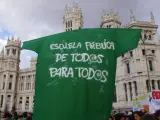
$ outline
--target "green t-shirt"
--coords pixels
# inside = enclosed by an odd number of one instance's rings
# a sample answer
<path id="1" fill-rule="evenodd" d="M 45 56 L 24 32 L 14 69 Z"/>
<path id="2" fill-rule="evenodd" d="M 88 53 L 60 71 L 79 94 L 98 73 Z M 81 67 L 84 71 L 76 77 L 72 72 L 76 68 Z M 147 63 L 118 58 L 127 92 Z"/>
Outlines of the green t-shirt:
<path id="1" fill-rule="evenodd" d="M 111 112 L 112 106 L 112 100 L 115 83 L 116 63 L 117 57 L 137 47 L 138 43 L 141 33 L 141 29 L 116 29 L 96 28 L 94 29 L 84 29 L 61 33 L 40 38 L 31 41 L 27 41 L 23 43 L 22 49 L 26 49 L 34 51 L 38 54 L 38 59 L 36 67 L 35 99 L 34 108 L 33 119 L 36 120 L 108 120 Z"/>

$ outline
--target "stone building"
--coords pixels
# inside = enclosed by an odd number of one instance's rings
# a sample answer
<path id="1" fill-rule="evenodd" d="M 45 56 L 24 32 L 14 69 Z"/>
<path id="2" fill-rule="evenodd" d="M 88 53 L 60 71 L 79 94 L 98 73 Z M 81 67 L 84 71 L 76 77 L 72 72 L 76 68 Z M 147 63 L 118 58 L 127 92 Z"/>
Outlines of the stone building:
<path id="1" fill-rule="evenodd" d="M 109 14 L 104 11 L 101 17 L 102 21 L 101 22 L 100 27 L 105 28 L 128 28 L 132 29 L 136 28 L 140 28 L 143 30 L 142 34 L 142 38 L 147 39 L 143 45 L 141 40 L 137 48 L 123 55 L 116 60 L 118 60 L 117 64 L 116 83 L 114 98 L 114 102 L 113 107 L 117 110 L 122 109 L 126 110 L 132 108 L 132 96 L 140 95 L 149 92 L 149 81 L 151 84 L 151 89 L 160 89 L 160 43 L 158 39 L 158 33 L 157 31 L 158 25 L 155 24 L 153 13 L 150 14 L 150 21 L 138 21 L 131 10 L 130 15 L 130 23 L 122 27 L 119 14 L 114 12 L 113 10 L 110 10 Z M 0 54 L 0 110 L 11 110 L 12 108 L 16 108 L 18 112 L 22 112 L 27 111 L 32 112 L 34 104 L 34 92 L 35 80 L 36 62 L 36 58 L 32 58 L 30 62 L 30 67 L 26 69 L 20 69 L 19 65 L 20 61 L 20 49 L 21 43 L 18 38 L 16 41 L 13 37 L 7 40 L 7 44 Z M 65 6 L 65 13 L 63 17 L 64 30 L 69 31 L 77 29 L 83 29 L 83 16 L 81 8 L 79 8 L 78 4 L 74 3 L 72 7 Z M 148 64 L 149 76 L 151 77 L 148 77 L 147 66 Z"/>

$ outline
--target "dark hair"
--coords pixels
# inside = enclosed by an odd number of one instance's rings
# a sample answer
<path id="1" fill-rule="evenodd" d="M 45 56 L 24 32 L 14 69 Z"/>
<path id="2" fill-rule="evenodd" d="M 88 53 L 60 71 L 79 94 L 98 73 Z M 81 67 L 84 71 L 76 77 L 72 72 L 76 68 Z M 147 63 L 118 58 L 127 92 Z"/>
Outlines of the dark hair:
<path id="1" fill-rule="evenodd" d="M 18 119 L 19 118 L 23 118 L 23 115 L 19 115 Z"/>
<path id="2" fill-rule="evenodd" d="M 143 113 L 140 111 L 137 111 L 133 112 L 133 115 L 136 114 L 141 117 L 143 116 Z"/>
<path id="3" fill-rule="evenodd" d="M 154 115 L 155 115 L 156 118 L 160 116 L 160 110 L 157 110 Z"/>
<path id="4" fill-rule="evenodd" d="M 142 115 L 144 114 L 140 111 L 136 111 L 134 112 L 133 112 L 132 116 L 133 120 L 135 120 L 134 114 L 135 115 L 136 114 L 140 117 L 144 116 Z"/>
<path id="5" fill-rule="evenodd" d="M 10 118 L 13 116 L 8 112 L 7 111 L 4 115 L 4 118 L 8 118 L 6 117 Z"/>
<path id="6" fill-rule="evenodd" d="M 113 116 L 111 115 L 109 119 L 112 118 L 110 119 L 114 120 Z"/>
<path id="7" fill-rule="evenodd" d="M 130 120 L 132 120 L 132 115 L 127 115 L 126 114 L 125 119 L 128 118 Z"/>
<path id="8" fill-rule="evenodd" d="M 24 112 L 23 115 L 24 118 L 28 117 L 27 116 L 27 112 Z"/>
<path id="9" fill-rule="evenodd" d="M 155 116 L 152 114 L 145 114 L 142 118 L 142 120 L 156 120 Z"/>
<path id="10" fill-rule="evenodd" d="M 126 116 L 122 113 L 119 113 L 115 115 L 115 120 L 119 120 L 124 117 Z"/>

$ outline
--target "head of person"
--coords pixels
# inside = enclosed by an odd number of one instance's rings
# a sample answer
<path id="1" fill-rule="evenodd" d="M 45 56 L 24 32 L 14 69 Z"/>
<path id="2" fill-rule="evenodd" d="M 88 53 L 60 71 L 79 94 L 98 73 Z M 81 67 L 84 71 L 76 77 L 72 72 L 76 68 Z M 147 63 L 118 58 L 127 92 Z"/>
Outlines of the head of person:
<path id="1" fill-rule="evenodd" d="M 160 120 L 160 110 L 158 110 L 155 112 L 155 116 L 157 120 Z"/>
<path id="2" fill-rule="evenodd" d="M 155 116 L 152 114 L 145 114 L 142 118 L 142 120 L 156 120 Z"/>
<path id="3" fill-rule="evenodd" d="M 134 120 L 141 120 L 141 119 L 143 115 L 144 114 L 140 111 L 137 111 L 133 113 L 133 116 Z"/>
<path id="4" fill-rule="evenodd" d="M 109 119 L 110 120 L 114 120 L 113 116 L 111 115 Z"/>
<path id="5" fill-rule="evenodd" d="M 125 120 L 125 115 L 123 113 L 119 113 L 115 115 L 115 120 Z"/>
<path id="6" fill-rule="evenodd" d="M 139 110 L 144 114 L 148 112 L 144 109 Z"/>
<path id="7" fill-rule="evenodd" d="M 23 115 L 19 115 L 18 120 L 23 120 Z"/>
<path id="8" fill-rule="evenodd" d="M 125 120 L 132 120 L 132 115 L 126 115 Z"/>
<path id="9" fill-rule="evenodd" d="M 4 120 L 11 120 L 9 119 L 13 116 L 9 113 L 7 111 L 4 115 Z"/>

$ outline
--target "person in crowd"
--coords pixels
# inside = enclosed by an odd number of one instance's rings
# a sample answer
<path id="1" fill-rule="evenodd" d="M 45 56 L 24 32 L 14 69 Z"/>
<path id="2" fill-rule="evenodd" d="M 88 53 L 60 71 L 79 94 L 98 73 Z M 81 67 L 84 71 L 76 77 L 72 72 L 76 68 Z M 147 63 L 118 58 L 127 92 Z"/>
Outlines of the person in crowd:
<path id="1" fill-rule="evenodd" d="M 142 120 L 156 120 L 155 116 L 152 114 L 147 114 L 149 113 L 145 114 L 142 118 Z"/>
<path id="2" fill-rule="evenodd" d="M 148 112 L 144 109 L 141 109 L 140 112 L 144 115 Z"/>
<path id="3" fill-rule="evenodd" d="M 156 120 L 160 120 L 160 110 L 157 110 L 154 115 L 155 115 L 156 119 Z"/>
<path id="4" fill-rule="evenodd" d="M 133 113 L 133 117 L 134 119 L 132 120 L 141 120 L 141 119 L 143 115 L 144 114 L 140 111 L 137 111 Z"/>
<path id="5" fill-rule="evenodd" d="M 4 120 L 10 120 L 12 116 L 9 112 L 6 112 L 4 115 Z"/>
<path id="6" fill-rule="evenodd" d="M 31 113 L 27 113 L 27 120 L 32 120 L 32 114 Z"/>
<path id="7" fill-rule="evenodd" d="M 17 112 L 12 112 L 12 119 L 10 120 L 17 120 L 18 119 L 18 115 Z"/>
<path id="8" fill-rule="evenodd" d="M 19 115 L 18 120 L 23 120 L 23 115 Z"/>
<path id="9" fill-rule="evenodd" d="M 111 115 L 109 119 L 110 120 L 115 120 L 113 115 Z"/>
<path id="10" fill-rule="evenodd" d="M 127 111 L 125 111 L 125 115 L 128 115 L 129 112 Z"/>
<path id="11" fill-rule="evenodd" d="M 115 115 L 115 120 L 125 120 L 125 115 L 123 113 L 119 113 Z"/>
<path id="12" fill-rule="evenodd" d="M 132 118 L 132 114 L 130 115 L 126 115 L 125 120 L 134 120 Z"/>

